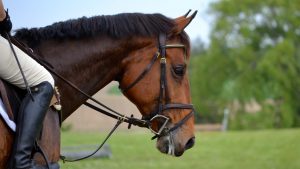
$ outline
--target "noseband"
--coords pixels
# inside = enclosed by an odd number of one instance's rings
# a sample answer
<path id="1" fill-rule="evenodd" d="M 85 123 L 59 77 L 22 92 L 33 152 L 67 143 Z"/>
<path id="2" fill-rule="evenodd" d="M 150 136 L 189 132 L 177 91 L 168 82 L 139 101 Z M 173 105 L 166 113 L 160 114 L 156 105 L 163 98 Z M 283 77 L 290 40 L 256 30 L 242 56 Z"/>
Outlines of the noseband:
<path id="1" fill-rule="evenodd" d="M 42 65 L 50 72 L 69 86 L 77 92 L 85 96 L 86 98 L 91 100 L 98 105 L 96 106 L 87 102 L 83 104 L 101 113 L 118 120 L 116 124 L 106 137 L 99 147 L 92 153 L 86 156 L 71 160 L 66 158 L 64 155 L 59 157 L 65 162 L 73 162 L 85 159 L 90 157 L 97 153 L 101 149 L 105 143 L 122 122 L 129 123 L 128 128 L 134 125 L 141 127 L 147 127 L 156 135 L 151 139 L 170 133 L 175 130 L 181 126 L 189 119 L 193 116 L 194 112 L 193 105 L 189 104 L 185 104 L 175 103 L 164 104 L 166 95 L 167 88 L 166 73 L 166 48 L 183 48 L 186 56 L 186 49 L 184 45 L 180 44 L 172 44 L 166 45 L 166 35 L 162 33 L 159 37 L 159 50 L 153 57 L 150 64 L 144 70 L 138 77 L 135 81 L 125 88 L 121 89 L 123 93 L 131 88 L 137 83 L 148 73 L 155 62 L 160 57 L 161 73 L 160 82 L 160 86 L 159 103 L 156 111 L 152 112 L 149 116 L 145 117 L 141 120 L 142 119 L 137 119 L 132 116 L 128 117 L 117 112 L 106 106 L 92 97 L 55 71 L 52 65 L 45 61 L 40 59 L 31 49 L 25 47 L 18 41 L 14 38 L 10 37 L 13 42 L 20 48 Z M 170 119 L 170 118 L 164 115 L 163 111 L 170 109 L 189 109 L 193 110 L 171 128 L 166 127 Z M 163 119 L 164 121 L 160 128 L 156 132 L 151 126 L 152 122 L 157 119 Z M 102 109 L 97 106 L 102 106 Z"/>
<path id="2" fill-rule="evenodd" d="M 120 88 L 123 93 L 127 91 L 137 84 L 150 70 L 154 64 L 157 59 L 160 58 L 160 69 L 161 67 L 160 76 L 160 88 L 158 104 L 156 110 L 152 112 L 147 116 L 143 116 L 143 120 L 147 121 L 148 127 L 155 135 L 153 139 L 160 136 L 165 135 L 175 130 L 181 126 L 189 119 L 194 115 L 194 109 L 192 104 L 172 103 L 166 103 L 167 90 L 166 67 L 166 49 L 171 48 L 183 48 L 185 53 L 185 58 L 186 56 L 186 49 L 185 45 L 181 44 L 166 44 L 166 34 L 160 34 L 159 37 L 159 50 L 153 57 L 151 61 L 140 75 L 131 84 L 124 88 Z M 168 128 L 167 125 L 170 119 L 162 113 L 166 110 L 170 110 L 168 109 L 191 109 L 192 111 L 188 114 L 171 128 Z M 151 123 L 152 124 L 154 120 L 159 120 L 159 119 L 163 120 L 163 121 L 160 128 L 156 131 L 151 127 Z"/>

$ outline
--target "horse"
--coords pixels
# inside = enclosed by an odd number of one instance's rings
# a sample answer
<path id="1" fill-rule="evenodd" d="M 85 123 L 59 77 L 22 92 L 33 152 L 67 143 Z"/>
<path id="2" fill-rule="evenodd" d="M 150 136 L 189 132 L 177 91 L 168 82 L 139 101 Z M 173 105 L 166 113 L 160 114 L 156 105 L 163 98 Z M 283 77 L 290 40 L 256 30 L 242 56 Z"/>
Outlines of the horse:
<path id="1" fill-rule="evenodd" d="M 83 17 L 55 23 L 45 27 L 27 29 L 23 28 L 16 31 L 13 37 L 34 51 L 39 60 L 53 68 L 55 72 L 65 78 L 75 86 L 89 95 L 93 95 L 112 81 L 117 81 L 122 92 L 130 101 L 136 105 L 142 116 L 142 120 L 148 124 L 148 128 L 154 133 L 157 139 L 156 146 L 160 152 L 174 156 L 180 156 L 188 149 L 192 148 L 195 142 L 193 108 L 191 102 L 190 89 L 188 75 L 188 67 L 190 56 L 190 41 L 185 29 L 196 15 L 197 11 L 190 16 L 189 12 L 175 19 L 169 18 L 161 14 L 126 13 L 88 17 Z M 51 164 L 51 168 L 59 168 L 58 162 L 60 158 L 60 119 L 64 120 L 68 117 L 80 106 L 88 100 L 85 94 L 80 93 L 55 75 L 53 75 L 61 96 L 62 113 L 60 117 L 53 109 L 49 108 L 44 123 L 39 143 Z M 13 133 L 0 119 L 0 168 L 5 168 L 12 147 Z M 35 155 L 35 161 L 46 168 L 44 160 L 40 155 Z"/>

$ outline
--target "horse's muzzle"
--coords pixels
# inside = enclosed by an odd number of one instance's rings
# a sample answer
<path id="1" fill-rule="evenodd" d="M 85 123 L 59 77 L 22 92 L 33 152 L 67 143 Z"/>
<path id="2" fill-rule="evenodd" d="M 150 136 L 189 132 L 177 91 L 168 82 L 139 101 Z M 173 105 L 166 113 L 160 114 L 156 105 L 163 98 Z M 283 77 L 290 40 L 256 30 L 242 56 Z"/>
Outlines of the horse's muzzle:
<path id="1" fill-rule="evenodd" d="M 186 143 L 179 142 L 179 141 L 175 139 L 175 137 L 170 134 L 171 135 L 166 135 L 158 138 L 157 143 L 157 149 L 161 152 L 165 154 L 167 154 L 178 157 L 183 155 L 184 152 L 189 149 L 193 147 L 195 143 L 195 137 L 192 137 L 185 142 Z"/>

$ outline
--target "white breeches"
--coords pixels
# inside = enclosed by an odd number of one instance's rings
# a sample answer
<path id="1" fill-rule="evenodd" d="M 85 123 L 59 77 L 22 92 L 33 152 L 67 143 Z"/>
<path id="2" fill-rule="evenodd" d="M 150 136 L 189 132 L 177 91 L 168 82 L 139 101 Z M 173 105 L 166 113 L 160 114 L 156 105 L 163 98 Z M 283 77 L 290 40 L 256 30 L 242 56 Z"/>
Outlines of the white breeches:
<path id="1" fill-rule="evenodd" d="M 0 37 L 0 78 L 1 78 L 18 87 L 22 89 L 26 88 L 24 80 L 22 76 L 16 60 L 10 47 L 8 41 L 1 36 Z M 23 71 L 28 83 L 29 87 L 32 87 L 37 85 L 41 83 L 41 82 L 48 81 L 54 88 L 54 80 L 51 74 L 42 66 L 33 59 L 26 54 L 21 50 L 18 47 L 14 46 L 14 48 L 20 63 Z"/>

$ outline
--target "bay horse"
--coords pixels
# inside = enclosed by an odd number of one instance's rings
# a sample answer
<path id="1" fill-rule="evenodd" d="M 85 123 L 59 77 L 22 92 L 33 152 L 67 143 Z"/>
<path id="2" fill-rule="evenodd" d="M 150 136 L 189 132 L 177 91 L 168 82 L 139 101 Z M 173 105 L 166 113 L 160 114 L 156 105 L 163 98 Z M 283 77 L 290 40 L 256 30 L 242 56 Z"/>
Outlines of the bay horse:
<path id="1" fill-rule="evenodd" d="M 195 141 L 194 128 L 194 121 L 188 77 L 188 66 L 190 55 L 190 43 L 189 38 L 184 29 L 193 19 L 197 12 L 188 17 L 188 13 L 175 19 L 169 18 L 159 14 L 126 13 L 114 15 L 86 17 L 59 22 L 42 28 L 22 29 L 16 31 L 14 37 L 32 49 L 39 57 L 38 59 L 52 66 L 54 71 L 65 78 L 87 94 L 93 95 L 112 81 L 118 81 L 120 88 L 125 96 L 136 105 L 143 117 L 143 120 L 149 122 L 149 129 L 156 135 L 157 141 L 156 147 L 160 152 L 180 157 L 185 151 L 193 146 Z M 59 168 L 58 162 L 60 157 L 60 131 L 59 116 L 49 107 L 39 143 L 51 163 L 51 168 Z M 62 114 L 62 121 L 68 117 L 89 98 L 78 92 L 54 75 L 55 80 L 61 94 Z M 4 168 L 9 156 L 13 139 L 13 134 L 0 119 L 0 169 Z M 43 159 L 39 156 L 34 156 L 38 164 L 45 165 Z"/>

